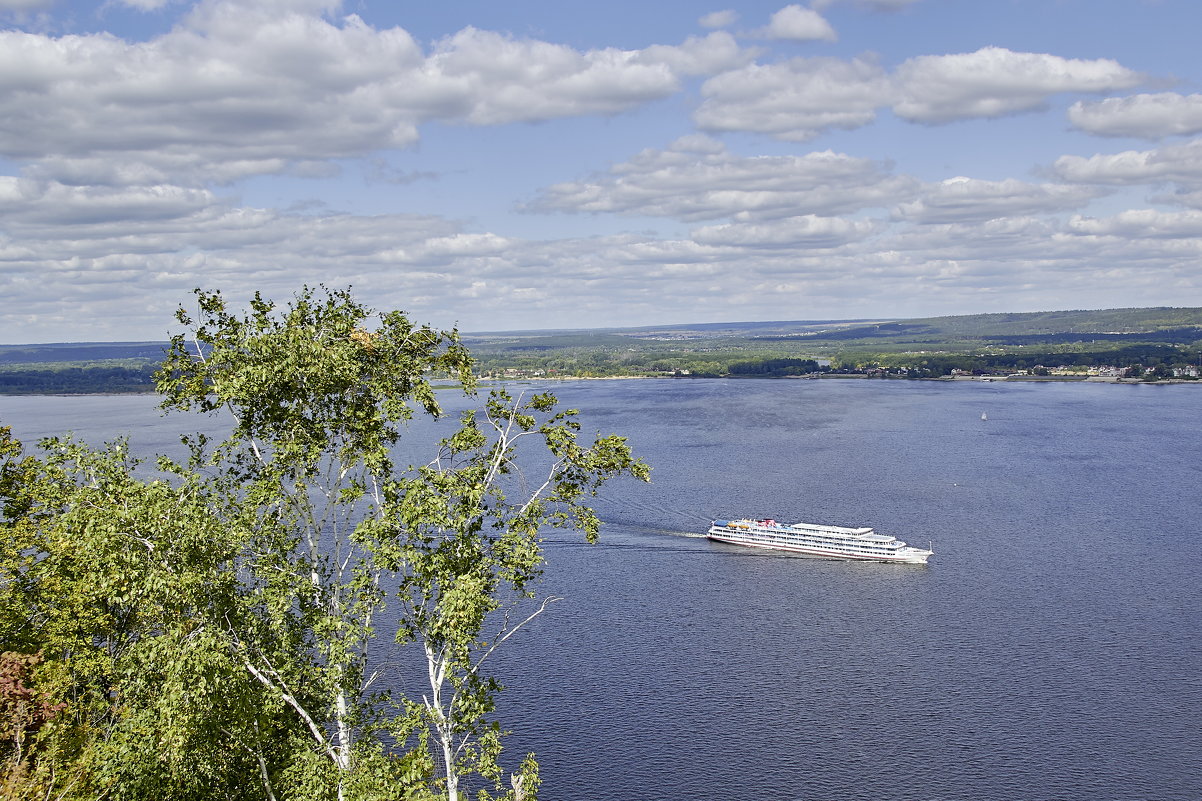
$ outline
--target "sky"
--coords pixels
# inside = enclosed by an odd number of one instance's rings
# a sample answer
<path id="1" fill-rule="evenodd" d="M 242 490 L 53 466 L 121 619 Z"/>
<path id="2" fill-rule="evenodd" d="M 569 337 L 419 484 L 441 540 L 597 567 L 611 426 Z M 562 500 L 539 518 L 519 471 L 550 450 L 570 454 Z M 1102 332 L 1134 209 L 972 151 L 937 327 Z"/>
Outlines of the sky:
<path id="1" fill-rule="evenodd" d="M 0 343 L 159 340 L 173 332 L 175 308 L 191 306 L 193 288 L 216 289 L 239 305 L 256 293 L 283 302 L 304 285 L 347 287 L 372 308 L 405 310 L 415 321 L 472 332 L 741 321 L 909 318 L 937 315 L 1202 304 L 1202 4 L 1194 0 L 889 0 L 574 2 L 563 0 L 199 0 L 0 0 Z"/>

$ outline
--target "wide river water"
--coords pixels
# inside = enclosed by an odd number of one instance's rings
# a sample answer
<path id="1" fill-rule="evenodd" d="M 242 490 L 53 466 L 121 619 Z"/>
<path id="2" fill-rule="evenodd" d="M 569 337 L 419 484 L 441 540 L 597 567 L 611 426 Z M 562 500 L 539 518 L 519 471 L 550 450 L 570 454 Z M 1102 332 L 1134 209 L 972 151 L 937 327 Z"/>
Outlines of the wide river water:
<path id="1" fill-rule="evenodd" d="M 582 412 L 586 431 L 622 432 L 654 470 L 652 484 L 612 484 L 599 504 L 607 523 L 596 547 L 557 533 L 549 538 L 544 591 L 563 598 L 514 640 L 495 665 L 507 685 L 497 714 L 514 733 L 506 746 L 511 761 L 534 749 L 542 764 L 543 801 L 659 801 L 663 799 L 812 799 L 816 801 L 972 801 L 976 799 L 1115 801 L 1202 800 L 1202 462 L 1198 450 L 1202 387 L 964 382 L 643 380 L 541 383 Z M 936 551 L 927 567 L 815 560 L 710 543 L 702 537 L 711 517 L 772 516 L 779 520 L 868 526 Z M 95 442 L 126 432 L 138 451 L 171 450 L 178 432 L 203 427 L 185 416 L 159 417 L 152 397 L 0 397 L 0 419 L 25 440 L 70 429 Z"/>

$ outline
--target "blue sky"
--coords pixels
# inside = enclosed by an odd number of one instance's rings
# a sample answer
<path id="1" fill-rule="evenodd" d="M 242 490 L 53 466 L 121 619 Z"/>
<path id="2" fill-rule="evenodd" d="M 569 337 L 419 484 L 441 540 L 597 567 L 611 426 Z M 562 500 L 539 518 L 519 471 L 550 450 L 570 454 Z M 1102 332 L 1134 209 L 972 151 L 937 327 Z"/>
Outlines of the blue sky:
<path id="1" fill-rule="evenodd" d="M 381 309 L 403 308 L 418 320 L 469 331 L 620 326 L 745 320 L 883 318 L 1051 309 L 1202 305 L 1202 63 L 1196 56 L 1202 6 L 1192 0 L 833 0 L 722 3 L 529 0 L 417 3 L 376 0 L 0 0 L 0 342 L 160 339 L 170 333 L 173 310 L 199 285 L 243 301 L 257 290 L 282 299 L 304 284 L 351 285 L 360 298 Z"/>

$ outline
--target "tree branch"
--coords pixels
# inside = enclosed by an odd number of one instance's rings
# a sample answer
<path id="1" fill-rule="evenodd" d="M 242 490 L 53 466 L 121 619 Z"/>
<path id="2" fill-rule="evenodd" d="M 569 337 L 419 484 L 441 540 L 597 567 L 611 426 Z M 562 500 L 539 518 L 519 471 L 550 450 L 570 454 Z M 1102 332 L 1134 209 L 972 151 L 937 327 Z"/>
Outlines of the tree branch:
<path id="1" fill-rule="evenodd" d="M 244 655 L 241 660 L 248 671 L 266 687 L 280 694 L 281 698 L 292 707 L 303 720 L 318 743 L 327 754 L 337 764 L 341 764 L 336 747 L 330 743 L 326 735 L 300 703 L 291 693 L 287 691 L 286 686 L 281 680 L 278 686 L 266 675 L 255 667 Z M 278 672 L 269 668 L 278 680 Z"/>
<path id="2" fill-rule="evenodd" d="M 549 596 L 540 603 L 540 607 L 525 619 L 507 631 L 488 648 L 485 652 L 468 671 L 470 673 L 476 673 L 485 660 L 504 642 L 521 628 L 545 611 L 550 604 L 563 599 L 555 596 Z"/>

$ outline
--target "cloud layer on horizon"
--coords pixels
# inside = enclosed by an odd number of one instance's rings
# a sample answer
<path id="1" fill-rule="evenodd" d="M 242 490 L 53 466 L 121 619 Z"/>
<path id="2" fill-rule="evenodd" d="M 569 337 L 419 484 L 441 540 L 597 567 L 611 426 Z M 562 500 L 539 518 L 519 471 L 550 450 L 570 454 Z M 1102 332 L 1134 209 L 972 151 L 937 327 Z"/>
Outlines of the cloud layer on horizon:
<path id="1" fill-rule="evenodd" d="M 825 13 L 908 12 L 918 0 L 788 5 L 761 21 L 734 10 L 710 12 L 699 24 L 712 30 L 636 49 L 586 48 L 468 26 L 424 44 L 403 28 L 375 26 L 330 0 L 205 0 L 188 9 L 168 32 L 139 41 L 106 33 L 53 35 L 15 27 L 0 32 L 0 155 L 16 167 L 0 179 L 0 281 L 9 302 L 0 318 L 0 340 L 87 338 L 157 337 L 192 286 L 221 286 L 233 297 L 290 292 L 305 281 L 370 287 L 372 304 L 404 308 L 423 319 L 481 329 L 638 324 L 661 319 L 726 320 L 802 307 L 799 316 L 865 316 L 854 311 L 894 308 L 896 316 L 957 308 L 1037 307 L 1049 298 L 1073 298 L 1077 305 L 1155 305 L 1202 290 L 1202 137 L 1201 96 L 1164 92 L 1104 97 L 1148 86 L 1151 78 L 1110 58 L 1082 59 L 989 46 L 962 53 L 913 55 L 891 67 L 878 56 L 796 55 L 763 49 L 764 38 L 798 46 L 841 39 Z M 514 202 L 527 217 L 629 219 L 631 226 L 617 233 L 522 236 L 485 221 L 416 214 L 299 212 L 242 203 L 237 190 L 249 177 L 290 176 L 332 181 L 351 162 L 419 146 L 435 125 L 481 130 L 663 110 L 681 103 L 684 136 L 662 138 L 608 165 L 597 163 Z M 1065 153 L 1005 179 L 952 175 L 932 182 L 891 161 L 804 142 L 882 124 L 882 115 L 913 130 L 1047 113 L 1053 102 L 1069 104 L 1057 124 L 1097 138 L 1099 152 Z M 1107 149 L 1116 136 L 1152 141 L 1148 149 Z M 15 13 L 50 6 L 10 0 L 0 8 Z"/>

